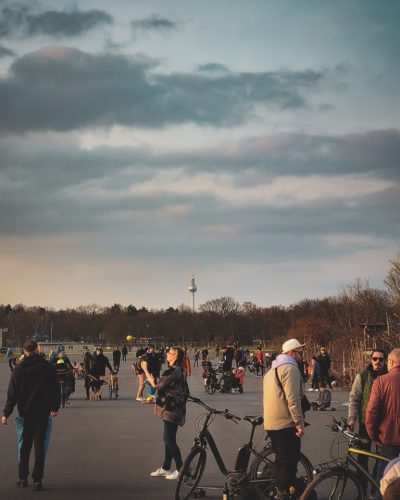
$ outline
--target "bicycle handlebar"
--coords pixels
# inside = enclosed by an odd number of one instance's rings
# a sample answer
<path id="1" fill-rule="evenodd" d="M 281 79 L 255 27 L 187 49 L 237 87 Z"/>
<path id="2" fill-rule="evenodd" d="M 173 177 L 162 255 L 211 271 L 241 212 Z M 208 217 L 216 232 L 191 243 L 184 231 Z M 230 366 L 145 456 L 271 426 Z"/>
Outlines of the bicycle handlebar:
<path id="1" fill-rule="evenodd" d="M 348 430 L 347 431 L 348 423 L 347 425 L 347 420 L 343 418 L 341 423 L 333 417 L 332 416 L 333 425 L 330 426 L 332 430 L 332 431 L 336 432 L 339 431 L 352 441 L 361 444 L 366 445 L 370 443 L 369 439 L 362 438 L 358 436 L 352 432 Z"/>
<path id="2" fill-rule="evenodd" d="M 228 419 L 232 420 L 236 422 L 241 420 L 241 417 L 235 415 L 231 413 L 230 413 L 228 409 L 223 410 L 218 410 L 209 406 L 203 401 L 200 398 L 189 395 L 187 395 L 187 399 L 190 401 L 200 405 L 204 407 L 207 411 L 216 415 L 221 415 Z"/>

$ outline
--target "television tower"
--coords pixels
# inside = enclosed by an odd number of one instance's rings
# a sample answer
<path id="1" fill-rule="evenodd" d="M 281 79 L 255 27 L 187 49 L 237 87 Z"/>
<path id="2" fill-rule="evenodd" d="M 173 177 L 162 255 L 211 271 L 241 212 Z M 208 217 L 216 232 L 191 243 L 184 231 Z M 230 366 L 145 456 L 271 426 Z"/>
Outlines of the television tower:
<path id="1" fill-rule="evenodd" d="M 192 248 L 192 276 L 190 282 L 190 284 L 188 290 L 191 295 L 191 302 L 192 312 L 195 312 L 195 294 L 197 290 L 197 287 L 195 283 L 194 272 L 194 251 Z"/>

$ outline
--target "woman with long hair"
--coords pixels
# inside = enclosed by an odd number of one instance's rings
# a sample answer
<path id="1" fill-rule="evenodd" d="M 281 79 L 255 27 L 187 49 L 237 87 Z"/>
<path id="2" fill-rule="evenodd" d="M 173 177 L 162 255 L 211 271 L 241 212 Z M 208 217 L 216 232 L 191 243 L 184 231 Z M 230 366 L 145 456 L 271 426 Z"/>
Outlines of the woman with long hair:
<path id="1" fill-rule="evenodd" d="M 180 450 L 176 440 L 178 426 L 183 426 L 185 422 L 186 408 L 186 404 L 188 389 L 184 367 L 185 352 L 180 347 L 175 346 L 170 348 L 167 354 L 167 359 L 168 367 L 156 385 L 153 378 L 148 379 L 151 385 L 157 389 L 157 393 L 155 411 L 155 415 L 163 421 L 164 427 L 164 433 L 163 437 L 165 445 L 164 461 L 161 467 L 150 474 L 154 477 L 164 477 L 171 480 L 177 479 L 182 463 L 182 459 Z M 176 471 L 171 471 L 172 461 L 174 459 L 176 466 Z"/>

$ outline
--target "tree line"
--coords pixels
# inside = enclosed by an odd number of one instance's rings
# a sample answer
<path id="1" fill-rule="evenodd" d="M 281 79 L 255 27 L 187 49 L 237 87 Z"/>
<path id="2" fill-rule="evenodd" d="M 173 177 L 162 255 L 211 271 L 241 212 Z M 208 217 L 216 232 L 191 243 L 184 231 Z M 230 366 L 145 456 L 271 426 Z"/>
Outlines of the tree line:
<path id="1" fill-rule="evenodd" d="M 119 304 L 104 308 L 97 305 L 82 306 L 77 308 L 56 310 L 40 306 L 30 307 L 21 304 L 0 306 L 0 328 L 8 328 L 7 341 L 13 345 L 20 345 L 27 338 L 31 338 L 34 333 L 45 334 L 54 340 L 96 342 L 100 339 L 109 344 L 124 344 L 127 335 L 144 338 L 161 339 L 168 344 L 175 343 L 222 344 L 228 341 L 234 341 L 242 345 L 251 345 L 256 342 L 269 346 L 276 346 L 285 338 L 295 337 L 307 342 L 311 346 L 336 344 L 344 348 L 351 338 L 354 342 L 376 335 L 389 346 L 398 343 L 400 316 L 400 251 L 393 260 L 385 281 L 386 289 L 371 288 L 368 281 L 359 279 L 343 288 L 337 295 L 318 299 L 303 299 L 290 306 L 260 307 L 250 302 L 238 303 L 233 297 L 225 297 L 209 300 L 199 306 L 198 312 L 194 313 L 186 306 L 161 310 L 150 310 L 132 305 L 125 307 Z M 376 326 L 365 330 L 365 324 Z"/>

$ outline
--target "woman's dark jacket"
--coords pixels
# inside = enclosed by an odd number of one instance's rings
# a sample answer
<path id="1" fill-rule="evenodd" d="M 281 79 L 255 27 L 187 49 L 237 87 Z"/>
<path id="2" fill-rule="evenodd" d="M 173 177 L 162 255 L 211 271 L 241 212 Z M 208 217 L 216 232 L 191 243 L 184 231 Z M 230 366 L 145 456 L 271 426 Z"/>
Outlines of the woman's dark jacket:
<path id="1" fill-rule="evenodd" d="M 175 423 L 181 426 L 183 426 L 185 422 L 186 410 L 186 404 L 188 389 L 185 374 L 179 366 L 172 366 L 163 373 L 162 377 L 157 385 L 157 394 L 155 411 L 155 415 L 164 421 Z"/>

